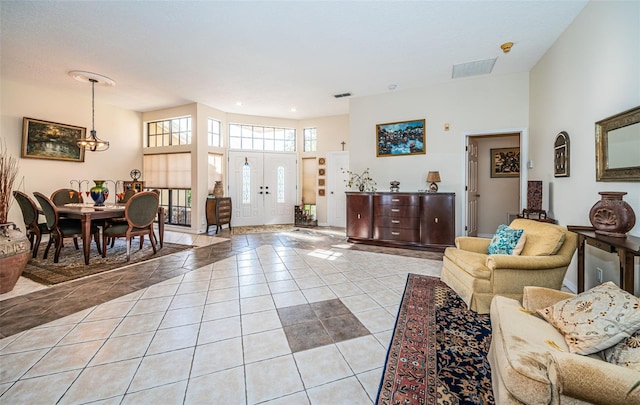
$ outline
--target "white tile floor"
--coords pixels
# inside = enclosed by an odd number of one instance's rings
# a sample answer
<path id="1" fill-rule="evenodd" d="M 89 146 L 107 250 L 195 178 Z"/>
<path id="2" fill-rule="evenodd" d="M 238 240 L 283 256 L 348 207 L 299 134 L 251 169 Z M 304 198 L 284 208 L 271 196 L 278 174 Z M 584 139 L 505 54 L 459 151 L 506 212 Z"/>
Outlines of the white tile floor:
<path id="1" fill-rule="evenodd" d="M 0 341 L 0 404 L 76 404 L 80 403 L 121 404 L 334 404 L 372 404 L 375 400 L 387 350 L 408 272 L 439 276 L 442 262 L 437 261 L 339 249 L 313 251 L 265 245 L 114 300 L 4 339 Z M 373 334 L 296 353 L 289 348 L 276 308 L 331 299 L 338 297 Z"/>

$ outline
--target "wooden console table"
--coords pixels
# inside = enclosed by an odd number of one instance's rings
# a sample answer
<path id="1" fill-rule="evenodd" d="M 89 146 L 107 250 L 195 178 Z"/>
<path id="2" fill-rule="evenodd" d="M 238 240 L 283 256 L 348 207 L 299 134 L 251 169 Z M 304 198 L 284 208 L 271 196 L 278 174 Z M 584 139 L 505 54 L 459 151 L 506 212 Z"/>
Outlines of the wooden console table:
<path id="1" fill-rule="evenodd" d="M 619 261 L 620 280 L 621 288 L 634 295 L 634 261 L 635 257 L 640 257 L 640 238 L 628 235 L 624 238 L 613 237 L 596 234 L 592 227 L 578 226 L 568 226 L 567 229 L 578 234 L 578 292 L 584 292 L 585 252 L 585 242 L 591 246 L 610 253 L 617 253 Z"/>

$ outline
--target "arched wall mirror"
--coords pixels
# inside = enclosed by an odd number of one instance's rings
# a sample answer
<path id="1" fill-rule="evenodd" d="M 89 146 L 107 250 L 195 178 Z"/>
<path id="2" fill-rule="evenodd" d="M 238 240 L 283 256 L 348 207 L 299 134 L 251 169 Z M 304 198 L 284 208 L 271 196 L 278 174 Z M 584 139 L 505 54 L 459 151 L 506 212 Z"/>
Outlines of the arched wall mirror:
<path id="1" fill-rule="evenodd" d="M 596 122 L 596 181 L 640 181 L 640 106 L 600 121 Z"/>

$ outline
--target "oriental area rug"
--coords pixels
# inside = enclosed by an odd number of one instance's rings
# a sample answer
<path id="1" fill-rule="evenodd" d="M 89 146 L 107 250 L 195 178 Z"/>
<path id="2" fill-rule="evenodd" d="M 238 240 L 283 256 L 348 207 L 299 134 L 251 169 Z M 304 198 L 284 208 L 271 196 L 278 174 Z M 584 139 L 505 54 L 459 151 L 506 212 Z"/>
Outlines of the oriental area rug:
<path id="1" fill-rule="evenodd" d="M 388 352 L 376 404 L 494 404 L 489 363 L 487 357 L 491 339 L 491 328 L 489 315 L 479 315 L 467 309 L 463 301 L 445 284 L 437 278 L 413 274 L 409 274 L 403 298 L 400 307 L 392 340 Z"/>
<path id="2" fill-rule="evenodd" d="M 85 265 L 81 239 L 79 243 L 81 248 L 76 251 L 72 239 L 65 240 L 58 263 L 54 263 L 55 247 L 51 247 L 47 259 L 42 258 L 47 242 L 41 244 L 38 253 L 38 257 L 30 259 L 22 275 L 38 283 L 46 285 L 53 285 L 119 268 L 168 255 L 192 248 L 192 246 L 164 242 L 162 249 L 158 246 L 157 254 L 153 253 L 152 247 L 146 239 L 142 249 L 139 249 L 139 239 L 134 240 L 130 252 L 130 261 L 126 262 L 126 239 L 117 238 L 113 247 L 108 247 L 105 259 L 99 254 L 92 240 L 89 265 Z"/>

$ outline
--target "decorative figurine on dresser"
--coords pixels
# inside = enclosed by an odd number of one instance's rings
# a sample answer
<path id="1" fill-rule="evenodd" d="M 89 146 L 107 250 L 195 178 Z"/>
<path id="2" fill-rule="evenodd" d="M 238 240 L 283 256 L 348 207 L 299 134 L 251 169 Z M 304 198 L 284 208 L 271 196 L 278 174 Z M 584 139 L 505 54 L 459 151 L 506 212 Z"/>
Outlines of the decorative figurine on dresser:
<path id="1" fill-rule="evenodd" d="M 209 233 L 209 225 L 216 225 L 216 234 L 222 229 L 222 225 L 227 224 L 231 230 L 232 202 L 230 197 L 210 197 L 207 198 L 206 205 L 206 223 L 207 221 L 206 233 Z"/>

